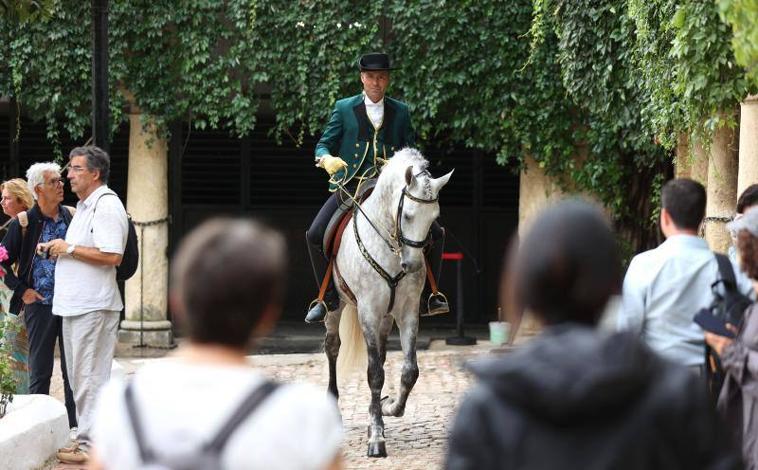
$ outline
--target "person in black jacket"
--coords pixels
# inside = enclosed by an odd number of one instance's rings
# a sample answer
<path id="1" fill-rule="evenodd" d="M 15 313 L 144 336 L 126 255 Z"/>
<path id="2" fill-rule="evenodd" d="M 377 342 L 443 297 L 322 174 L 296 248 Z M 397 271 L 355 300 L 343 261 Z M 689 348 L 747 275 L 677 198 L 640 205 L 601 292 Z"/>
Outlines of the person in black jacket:
<path id="1" fill-rule="evenodd" d="M 28 185 L 36 201 L 33 207 L 27 211 L 25 217 L 19 216 L 11 222 L 2 243 L 8 251 L 8 259 L 2 264 L 6 274 L 4 283 L 13 291 L 9 311 L 18 316 L 22 311 L 29 338 L 29 394 L 49 394 L 54 360 L 54 350 L 57 338 L 60 348 L 61 366 L 64 382 L 64 393 L 69 425 L 72 429 L 77 426 L 76 412 L 72 391 L 69 384 L 63 348 L 61 318 L 52 314 L 52 303 L 54 291 L 54 280 L 55 260 L 48 257 L 46 253 L 37 253 L 38 243 L 64 236 L 72 217 L 72 209 L 61 205 L 63 198 L 63 185 L 58 164 L 50 162 L 33 164 L 27 172 Z M 16 272 L 11 267 L 14 263 L 18 263 Z"/>
<path id="2" fill-rule="evenodd" d="M 447 469 L 670 469 L 741 468 L 736 452 L 718 435 L 715 413 L 708 406 L 704 385 L 695 374 L 662 358 L 627 333 L 604 333 L 594 329 L 610 296 L 621 290 L 621 262 L 613 233 L 598 209 L 580 201 L 564 201 L 541 213 L 508 264 L 506 292 L 513 295 L 514 312 L 531 311 L 543 325 L 542 333 L 512 353 L 469 365 L 479 381 L 464 398 L 454 420 L 446 460 Z"/>

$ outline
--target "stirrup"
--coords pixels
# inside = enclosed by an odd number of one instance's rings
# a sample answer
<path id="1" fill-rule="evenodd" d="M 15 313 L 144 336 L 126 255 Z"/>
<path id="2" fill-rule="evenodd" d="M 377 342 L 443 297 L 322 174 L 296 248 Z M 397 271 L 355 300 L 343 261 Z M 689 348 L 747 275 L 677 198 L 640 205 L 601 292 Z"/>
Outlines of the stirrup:
<path id="1" fill-rule="evenodd" d="M 431 293 L 427 300 L 427 308 L 425 313 L 420 316 L 425 317 L 433 316 L 441 314 L 449 313 L 449 303 L 447 297 L 442 292 L 438 291 L 435 293 Z M 432 312 L 431 307 L 432 299 L 441 298 L 444 304 L 448 306 L 447 310 Z"/>
<path id="2" fill-rule="evenodd" d="M 310 302 L 307 311 L 309 311 L 316 305 L 321 304 L 328 313 L 329 310 L 324 300 L 317 298 Z"/>
<path id="3" fill-rule="evenodd" d="M 308 310 L 305 318 L 305 322 L 310 324 L 315 323 L 324 323 L 325 319 L 328 314 L 329 310 L 326 303 L 322 300 L 317 298 L 309 304 Z M 320 306 L 323 310 L 323 316 L 319 315 L 319 318 L 309 318 L 312 311 Z"/>

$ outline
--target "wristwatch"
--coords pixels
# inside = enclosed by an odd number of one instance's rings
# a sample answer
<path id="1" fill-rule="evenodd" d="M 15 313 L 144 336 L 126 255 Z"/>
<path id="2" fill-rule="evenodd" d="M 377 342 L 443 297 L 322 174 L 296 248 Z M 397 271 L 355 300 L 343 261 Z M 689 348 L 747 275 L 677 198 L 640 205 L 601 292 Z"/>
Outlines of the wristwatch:
<path id="1" fill-rule="evenodd" d="M 73 255 L 74 250 L 76 249 L 76 245 L 74 244 L 70 244 L 66 250 L 66 253 L 69 255 Z"/>

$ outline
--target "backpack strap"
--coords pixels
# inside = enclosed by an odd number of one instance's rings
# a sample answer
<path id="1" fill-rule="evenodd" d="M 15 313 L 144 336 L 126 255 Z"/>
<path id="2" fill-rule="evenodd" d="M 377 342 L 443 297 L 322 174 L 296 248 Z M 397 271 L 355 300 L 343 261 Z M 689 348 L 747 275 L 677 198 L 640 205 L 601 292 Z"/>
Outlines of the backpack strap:
<path id="1" fill-rule="evenodd" d="M 140 458 L 143 464 L 151 462 L 155 460 L 155 455 L 152 449 L 146 443 L 144 439 L 144 432 L 140 418 L 136 408 L 133 395 L 133 382 L 129 381 L 126 386 L 124 393 L 125 403 L 129 419 L 138 449 Z"/>
<path id="2" fill-rule="evenodd" d="M 732 289 L 736 289 L 736 280 L 733 269 L 732 264 L 728 257 L 722 254 L 714 253 L 716 259 L 718 264 L 719 273 L 721 278 L 725 285 L 728 290 Z"/>
<path id="3" fill-rule="evenodd" d="M 93 213 L 96 211 L 97 205 L 102 198 L 106 196 L 114 196 L 120 199 L 120 197 L 116 193 L 111 190 L 100 195 L 95 202 L 93 209 Z"/>
<path id="4" fill-rule="evenodd" d="M 250 393 L 221 428 L 214 438 L 203 446 L 203 450 L 220 454 L 226 442 L 239 425 L 247 419 L 281 384 L 270 381 L 266 381 L 261 385 L 255 388 Z M 144 433 L 133 395 L 133 383 L 129 382 L 125 388 L 125 402 L 128 416 L 133 432 L 142 464 L 153 462 L 157 459 L 154 452 L 145 442 Z"/>
<path id="5" fill-rule="evenodd" d="M 265 381 L 264 383 L 253 390 L 221 428 L 214 438 L 204 446 L 204 449 L 220 454 L 220 453 L 226 442 L 239 425 L 243 422 L 281 385 L 272 381 Z"/>

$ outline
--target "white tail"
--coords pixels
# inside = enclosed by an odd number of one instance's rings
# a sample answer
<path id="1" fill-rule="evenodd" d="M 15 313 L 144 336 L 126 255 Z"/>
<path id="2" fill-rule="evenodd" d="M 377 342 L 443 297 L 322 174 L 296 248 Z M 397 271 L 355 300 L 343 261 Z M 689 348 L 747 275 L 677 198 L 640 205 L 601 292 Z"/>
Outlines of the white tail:
<path id="1" fill-rule="evenodd" d="M 337 360 L 337 376 L 343 379 L 348 377 L 353 373 L 360 371 L 366 372 L 367 368 L 368 360 L 365 340 L 358 319 L 357 310 L 354 305 L 348 304 L 343 309 L 340 320 L 339 329 L 339 335 L 341 343 L 339 353 Z"/>

